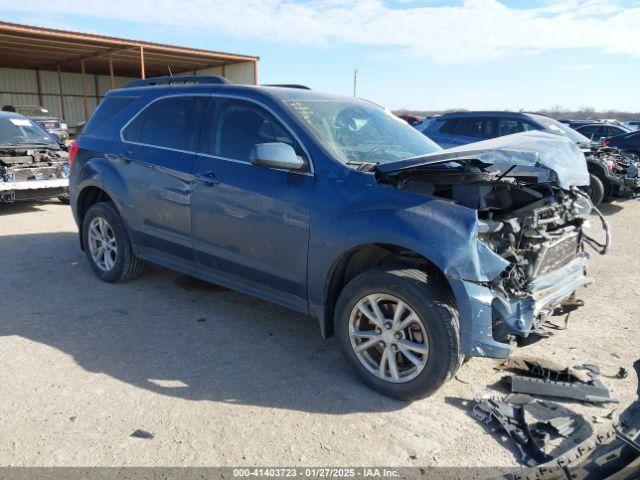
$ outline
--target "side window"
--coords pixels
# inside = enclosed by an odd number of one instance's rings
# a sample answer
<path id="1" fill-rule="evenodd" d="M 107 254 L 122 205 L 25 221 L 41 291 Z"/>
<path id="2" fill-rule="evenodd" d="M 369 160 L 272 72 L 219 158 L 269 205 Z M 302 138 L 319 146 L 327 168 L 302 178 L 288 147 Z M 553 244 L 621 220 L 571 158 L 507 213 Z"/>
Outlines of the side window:
<path id="1" fill-rule="evenodd" d="M 520 126 L 520 131 L 524 132 L 528 131 L 539 130 L 536 126 L 531 123 L 527 121 L 521 121 L 519 122 Z"/>
<path id="2" fill-rule="evenodd" d="M 137 97 L 120 97 L 111 95 L 106 97 L 98 106 L 97 108 L 90 117 L 83 129 L 83 134 L 88 134 L 122 111 L 125 107 L 129 106 L 133 101 L 137 100 Z"/>
<path id="3" fill-rule="evenodd" d="M 617 135 L 623 133 L 622 129 L 619 129 L 615 127 L 607 127 L 605 134 L 605 136 L 609 137 Z"/>
<path id="4" fill-rule="evenodd" d="M 217 156 L 249 162 L 251 151 L 254 145 L 261 143 L 277 142 L 286 143 L 293 147 L 299 157 L 306 158 L 303 149 L 284 126 L 269 112 L 257 105 L 247 101 L 239 100 L 230 100 L 220 103 L 207 146 L 205 148 L 206 152 Z"/>
<path id="5" fill-rule="evenodd" d="M 442 126 L 440 127 L 439 131 L 440 133 L 451 134 L 456 134 L 456 128 L 459 122 L 459 119 L 454 118 L 449 120 L 444 121 Z"/>
<path id="6" fill-rule="evenodd" d="M 156 146 L 190 151 L 195 150 L 194 143 L 196 139 L 198 108 L 202 101 L 202 97 L 174 97 L 156 101 L 149 106 L 140 114 L 134 120 L 125 130 L 123 134 L 125 140 Z"/>
<path id="7" fill-rule="evenodd" d="M 579 130 L 579 132 L 583 135 L 589 138 L 592 138 L 597 132 L 596 133 L 597 128 L 595 127 L 586 127 Z"/>
<path id="8" fill-rule="evenodd" d="M 487 118 L 465 118 L 460 120 L 457 126 L 456 131 L 457 134 L 470 137 L 481 138 L 490 138 L 494 136 L 494 120 Z"/>
<path id="9" fill-rule="evenodd" d="M 519 129 L 519 124 L 518 120 L 512 119 L 499 119 L 499 131 L 498 136 L 503 136 L 517 133 L 522 130 Z"/>

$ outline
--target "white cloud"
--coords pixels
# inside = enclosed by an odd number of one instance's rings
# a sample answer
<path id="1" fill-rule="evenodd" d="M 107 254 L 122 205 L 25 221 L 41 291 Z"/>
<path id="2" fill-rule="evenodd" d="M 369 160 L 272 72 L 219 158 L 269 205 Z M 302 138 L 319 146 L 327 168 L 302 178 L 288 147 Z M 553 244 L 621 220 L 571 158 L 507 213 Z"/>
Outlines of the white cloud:
<path id="1" fill-rule="evenodd" d="M 101 19 L 120 20 L 142 24 L 198 30 L 289 44 L 326 45 L 341 43 L 394 48 L 400 54 L 429 59 L 440 63 L 461 64 L 478 63 L 506 57 L 565 49 L 588 48 L 640 57 L 640 5 L 625 8 L 618 0 L 552 0 L 537 8 L 509 8 L 497 0 L 467 0 L 450 7 L 408 2 L 400 9 L 380 0 L 311 0 L 307 2 L 288 0 L 112 0 L 108 2 L 95 0 L 69 0 L 64 2 L 64 11 Z M 7 0 L 0 0 L 0 10 L 7 12 L 25 12 L 41 15 L 47 12 L 59 13 L 59 4 L 46 0 L 24 0 L 19 3 Z"/>

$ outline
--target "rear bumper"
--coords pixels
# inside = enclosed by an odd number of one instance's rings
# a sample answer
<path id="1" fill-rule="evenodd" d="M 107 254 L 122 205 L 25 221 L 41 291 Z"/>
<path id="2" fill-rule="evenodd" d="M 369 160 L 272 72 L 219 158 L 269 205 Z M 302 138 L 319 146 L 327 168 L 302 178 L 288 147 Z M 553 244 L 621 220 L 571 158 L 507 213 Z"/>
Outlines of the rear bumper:
<path id="1" fill-rule="evenodd" d="M 561 268 L 539 277 L 533 282 L 530 293 L 522 297 L 506 297 L 487 286 L 482 284 L 450 279 L 455 294 L 460 316 L 460 329 L 462 353 L 466 355 L 496 358 L 506 358 L 511 354 L 512 346 L 504 340 L 510 337 L 526 338 L 533 328 L 536 320 L 540 315 L 550 312 L 573 294 L 578 288 L 594 283 L 594 279 L 586 276 L 584 272 L 589 255 L 583 252 L 577 258 Z"/>

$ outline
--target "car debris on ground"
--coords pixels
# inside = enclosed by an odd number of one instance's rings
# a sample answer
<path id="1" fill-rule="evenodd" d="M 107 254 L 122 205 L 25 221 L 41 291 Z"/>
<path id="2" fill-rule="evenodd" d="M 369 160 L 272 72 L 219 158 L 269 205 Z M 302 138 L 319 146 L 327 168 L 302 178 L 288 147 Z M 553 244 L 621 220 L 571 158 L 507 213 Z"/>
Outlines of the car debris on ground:
<path id="1" fill-rule="evenodd" d="M 605 385 L 599 377 L 599 370 L 596 366 L 586 365 L 575 367 L 564 366 L 551 360 L 529 356 L 522 355 L 512 357 L 501 363 L 498 368 L 525 373 L 527 375 L 520 375 L 508 376 L 503 379 L 513 393 L 520 393 L 565 398 L 595 403 L 616 402 Z"/>
<path id="2" fill-rule="evenodd" d="M 488 425 L 494 424 L 514 441 L 521 454 L 521 462 L 530 468 L 505 474 L 499 478 L 507 480 L 525 479 L 548 480 L 566 480 L 637 479 L 640 469 L 640 359 L 633 364 L 639 381 L 636 400 L 616 418 L 613 410 L 605 417 L 595 417 L 590 421 L 583 416 L 560 404 L 537 399 L 532 396 L 519 393 L 500 398 L 492 393 L 476 397 L 471 410 L 471 416 Z M 577 368 L 559 368 L 551 362 L 530 358 L 517 358 L 510 362 L 520 368 L 554 377 L 552 381 L 580 382 L 576 379 L 582 375 Z M 608 428 L 596 427 L 607 418 Z M 593 375 L 592 370 L 585 370 Z"/>

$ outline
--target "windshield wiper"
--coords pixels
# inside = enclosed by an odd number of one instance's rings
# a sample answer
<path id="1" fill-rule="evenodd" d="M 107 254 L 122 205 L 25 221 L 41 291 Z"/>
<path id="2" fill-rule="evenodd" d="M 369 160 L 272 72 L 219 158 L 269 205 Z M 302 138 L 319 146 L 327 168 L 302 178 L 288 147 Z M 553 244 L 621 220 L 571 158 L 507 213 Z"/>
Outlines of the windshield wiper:
<path id="1" fill-rule="evenodd" d="M 356 171 L 363 171 L 367 170 L 368 171 L 373 170 L 374 167 L 380 163 L 378 162 L 370 162 L 360 161 L 349 160 L 345 161 L 345 165 L 356 166 Z"/>

